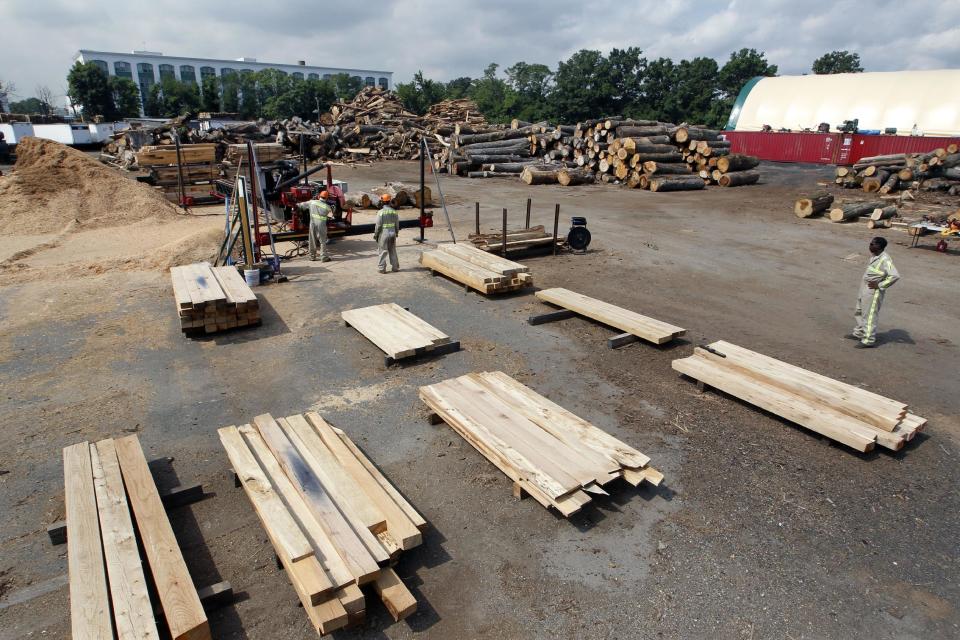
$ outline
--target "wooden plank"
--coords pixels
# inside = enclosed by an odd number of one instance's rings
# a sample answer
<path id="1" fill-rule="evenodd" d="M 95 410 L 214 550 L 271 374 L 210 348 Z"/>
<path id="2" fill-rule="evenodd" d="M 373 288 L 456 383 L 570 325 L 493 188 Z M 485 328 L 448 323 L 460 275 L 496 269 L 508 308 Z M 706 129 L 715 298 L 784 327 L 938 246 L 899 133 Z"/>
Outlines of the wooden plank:
<path id="1" fill-rule="evenodd" d="M 65 512 L 70 531 L 68 541 L 68 564 L 72 637 L 76 640 L 110 640 L 114 637 L 107 581 L 107 576 L 102 547 L 97 502 L 92 471 L 90 443 L 83 442 L 63 448 L 65 487 Z"/>
<path id="2" fill-rule="evenodd" d="M 374 534 L 386 530 L 387 524 L 385 515 L 370 501 L 367 495 L 348 471 L 342 467 L 336 456 L 330 450 L 310 423 L 300 414 L 276 420 L 287 436 L 295 445 L 303 458 L 309 461 L 321 481 L 342 512 L 349 515 L 348 520 Z"/>
<path id="3" fill-rule="evenodd" d="M 105 557 L 115 626 L 119 640 L 129 640 L 159 638 L 146 581 L 113 440 L 108 439 L 91 446 L 91 460 Z"/>
<path id="4" fill-rule="evenodd" d="M 504 277 L 493 272 L 476 268 L 468 263 L 448 254 L 433 251 L 420 253 L 420 265 L 443 274 L 465 285 L 485 294 L 502 283 Z"/>
<path id="5" fill-rule="evenodd" d="M 425 349 L 434 345 L 430 336 L 417 332 L 408 326 L 393 321 L 391 317 L 382 310 L 382 305 L 346 310 L 341 313 L 342 319 L 372 342 L 385 353 L 389 356 L 397 359 L 414 355 L 418 349 Z"/>
<path id="6" fill-rule="evenodd" d="M 238 477 L 265 530 L 267 529 L 279 552 L 284 553 L 294 562 L 313 555 L 313 547 L 279 497 L 274 491 L 270 481 L 249 449 L 235 426 L 229 426 L 218 430 L 219 437 L 235 473 Z"/>
<path id="7" fill-rule="evenodd" d="M 424 517 L 417 511 L 349 437 L 340 429 L 332 426 L 333 430 L 351 452 L 376 481 L 384 491 L 403 511 L 407 518 L 421 531 L 425 530 L 428 524 Z"/>
<path id="8" fill-rule="evenodd" d="M 385 518 L 387 531 L 398 543 L 402 550 L 408 550 L 422 543 L 422 534 L 415 524 L 408 518 L 406 514 L 369 472 L 323 418 L 315 412 L 308 412 L 303 416 L 312 427 L 335 457 L 339 465 L 348 473 L 359 488 L 363 491 L 365 496 Z"/>
<path id="9" fill-rule="evenodd" d="M 115 446 L 129 500 L 154 580 L 160 602 L 172 636 L 176 640 L 209 640 L 210 632 L 207 619 L 184 561 L 147 464 L 137 437 L 132 435 L 115 440 Z"/>
<path id="10" fill-rule="evenodd" d="M 374 579 L 379 569 L 378 562 L 371 554 L 369 549 L 359 537 L 361 533 L 354 530 L 331 498 L 311 467 L 306 463 L 281 429 L 268 413 L 254 418 L 254 424 L 292 483 L 307 504 L 358 582 L 363 583 Z"/>
<path id="11" fill-rule="evenodd" d="M 450 341 L 450 337 L 435 327 L 414 314 L 395 303 L 388 303 L 381 306 L 384 312 L 391 316 L 395 320 L 401 322 L 419 334 L 424 335 L 435 345 L 447 343 Z"/>
<path id="12" fill-rule="evenodd" d="M 861 423 L 845 415 L 823 406 L 815 404 L 781 389 L 767 385 L 756 379 L 728 369 L 714 361 L 698 354 L 704 350 L 697 348 L 694 356 L 673 361 L 672 366 L 675 370 L 789 420 L 863 452 L 873 450 L 877 437 Z"/>
<path id="13" fill-rule="evenodd" d="M 237 268 L 232 266 L 222 266 L 220 267 L 213 267 L 211 270 L 218 283 L 226 294 L 229 290 L 229 294 L 233 299 L 236 304 L 243 304 L 257 301 L 256 295 L 237 270 Z"/>
<path id="14" fill-rule="evenodd" d="M 686 330 L 681 328 L 563 288 L 553 288 L 536 292 L 537 298 L 555 305 L 572 310 L 579 314 L 616 328 L 657 344 L 662 344 L 684 334 Z"/>
<path id="15" fill-rule="evenodd" d="M 315 555 L 320 562 L 334 588 L 338 589 L 355 579 L 326 533 L 304 500 L 287 477 L 274 456 L 256 429 L 249 425 L 242 425 L 237 429 L 243 436 L 247 445 L 254 454 L 278 495 L 280 495 L 289 511 L 299 525 L 305 536 L 311 541 Z"/>
<path id="16" fill-rule="evenodd" d="M 387 568 L 382 571 L 374 583 L 374 587 L 386 607 L 395 621 L 402 620 L 416 611 L 417 601 L 409 590 L 403 583 L 392 569 Z"/>

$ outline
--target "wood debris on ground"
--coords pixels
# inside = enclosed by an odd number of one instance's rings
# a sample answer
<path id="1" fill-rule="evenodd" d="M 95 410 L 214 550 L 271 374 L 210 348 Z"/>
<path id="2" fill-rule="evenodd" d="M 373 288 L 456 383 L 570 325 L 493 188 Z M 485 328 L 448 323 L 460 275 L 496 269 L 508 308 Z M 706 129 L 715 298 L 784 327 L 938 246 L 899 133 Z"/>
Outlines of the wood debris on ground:
<path id="1" fill-rule="evenodd" d="M 892 450 L 899 450 L 925 426 L 926 420 L 908 412 L 907 405 L 855 386 L 830 378 L 723 341 L 717 341 L 704 348 L 697 347 L 692 356 L 672 361 L 673 369 L 703 383 L 862 452 L 871 451 L 877 444 Z"/>
<path id="2" fill-rule="evenodd" d="M 151 574 L 158 603 L 157 612 L 161 614 L 174 640 L 207 640 L 211 637 L 207 618 L 187 568 L 137 437 L 101 440 L 95 444 L 84 442 L 63 449 L 71 621 L 72 638 L 160 638 L 146 575 Z M 140 557 L 140 540 L 145 558 Z"/>
<path id="3" fill-rule="evenodd" d="M 647 456 L 544 397 L 502 372 L 485 372 L 469 374 L 419 388 L 420 398 L 440 419 L 452 428 L 514 482 L 514 494 L 527 493 L 545 507 L 553 507 L 567 517 L 581 510 L 596 495 L 609 495 L 604 487 L 620 477 L 636 487 L 644 480 L 658 486 L 664 476 L 650 465 Z"/>
<path id="4" fill-rule="evenodd" d="M 432 274 L 440 273 L 466 286 L 484 294 L 493 294 L 509 292 L 532 286 L 533 279 L 528 267 L 481 250 L 472 245 L 458 244 L 439 244 L 436 250 L 422 252 L 420 256 L 420 264 L 430 270 Z"/>
<path id="5" fill-rule="evenodd" d="M 244 326 L 259 325 L 261 321 L 258 299 L 234 266 L 211 267 L 210 263 L 204 262 L 174 267 L 170 269 L 172 283 L 181 329 L 185 333 L 211 333 Z"/>
<path id="6" fill-rule="evenodd" d="M 268 414 L 257 416 L 250 425 L 221 427 L 218 432 L 236 476 L 251 502 L 315 630 L 324 635 L 344 627 L 363 623 L 367 604 L 359 586 L 370 583 L 396 621 L 404 618 L 416 611 L 417 601 L 390 566 L 400 554 L 421 544 L 426 521 L 342 430 L 335 428 L 314 412 L 275 419 Z"/>

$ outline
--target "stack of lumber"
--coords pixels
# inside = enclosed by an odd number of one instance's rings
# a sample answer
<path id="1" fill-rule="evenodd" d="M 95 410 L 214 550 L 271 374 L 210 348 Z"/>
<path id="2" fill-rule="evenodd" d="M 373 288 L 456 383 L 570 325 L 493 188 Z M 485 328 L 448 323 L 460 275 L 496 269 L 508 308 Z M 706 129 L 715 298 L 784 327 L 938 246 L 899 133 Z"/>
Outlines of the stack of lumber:
<path id="1" fill-rule="evenodd" d="M 743 348 L 724 341 L 717 341 L 706 349 L 697 347 L 692 356 L 672 361 L 673 368 L 683 374 L 862 452 L 870 451 L 878 444 L 891 450 L 899 450 L 925 426 L 926 420 L 908 412 L 907 405 L 865 390 Z"/>
<path id="2" fill-rule="evenodd" d="M 210 197 L 213 181 L 220 177 L 220 171 L 216 162 L 217 144 L 183 144 L 180 148 L 180 157 L 181 165 L 178 166 L 178 158 L 175 144 L 171 144 L 143 146 L 135 155 L 135 164 L 140 167 L 149 171 L 148 179 L 168 200 L 179 203 L 180 183 L 182 177 L 184 195 L 196 199 Z"/>
<path id="3" fill-rule="evenodd" d="M 260 324 L 259 300 L 234 266 L 211 267 L 209 263 L 204 262 L 174 267 L 170 271 L 182 331 L 186 333 L 211 333 L 237 327 Z"/>
<path id="4" fill-rule="evenodd" d="M 685 329 L 643 315 L 563 288 L 551 288 L 535 292 L 536 297 L 543 301 L 597 321 L 620 330 L 625 334 L 657 344 L 667 343 L 685 334 Z"/>
<path id="5" fill-rule="evenodd" d="M 366 605 L 360 585 L 371 583 L 396 621 L 416 611 L 416 600 L 388 565 L 402 552 L 420 545 L 427 523 L 343 431 L 334 428 L 315 412 L 275 419 L 268 414 L 255 417 L 252 424 L 223 427 L 218 432 L 236 476 L 247 494 L 314 628 L 322 635 L 364 620 Z"/>
<path id="6" fill-rule="evenodd" d="M 952 195 L 960 195 L 960 148 L 955 144 L 926 153 L 904 153 L 862 158 L 852 166 L 837 166 L 836 171 L 835 183 L 845 188 L 857 188 L 869 193 L 878 193 L 882 195 L 905 190 L 945 191 Z"/>
<path id="7" fill-rule="evenodd" d="M 389 303 L 342 311 L 341 316 L 345 324 L 354 328 L 383 351 L 386 355 L 385 361 L 388 366 L 398 360 L 428 354 L 437 355 L 459 350 L 459 342 L 455 342 L 441 331 L 395 303 Z"/>
<path id="8" fill-rule="evenodd" d="M 176 166 L 178 162 L 178 157 L 175 145 L 171 144 L 144 146 L 136 155 L 137 164 L 141 167 L 167 166 L 171 165 Z M 180 148 L 180 160 L 184 165 L 191 164 L 208 164 L 216 161 L 216 144 L 183 144 Z"/>
<path id="9" fill-rule="evenodd" d="M 204 640 L 211 637 L 207 618 L 183 558 L 137 437 L 130 436 L 118 439 L 106 439 L 93 444 L 83 442 L 63 449 L 72 638 L 159 638 L 154 605 L 151 601 L 146 575 L 149 570 L 158 600 L 156 609 L 165 619 L 172 638 Z M 138 537 L 142 544 L 145 559 L 140 556 Z"/>
<path id="10" fill-rule="evenodd" d="M 507 250 L 528 250 L 542 248 L 552 251 L 553 236 L 545 231 L 544 225 L 538 225 L 533 227 L 507 231 L 506 238 Z M 469 233 L 468 240 L 477 248 L 485 252 L 501 253 L 503 249 L 503 231 L 490 231 L 485 233 Z M 556 242 L 557 246 L 563 246 L 566 238 L 558 237 Z"/>
<path id="11" fill-rule="evenodd" d="M 274 162 L 283 158 L 285 151 L 282 144 L 272 143 L 258 143 L 253 145 L 256 158 L 258 163 L 263 164 Z M 245 164 L 249 163 L 249 157 L 248 149 L 246 144 L 232 144 L 227 147 L 225 159 L 234 165 Z"/>
<path id="12" fill-rule="evenodd" d="M 533 285 L 533 279 L 528 267 L 481 250 L 471 245 L 461 244 L 440 244 L 435 251 L 423 251 L 420 256 L 420 264 L 435 273 L 440 273 L 484 294 L 494 294 L 514 291 Z"/>
<path id="13" fill-rule="evenodd" d="M 525 491 L 546 508 L 553 507 L 566 517 L 580 511 L 591 499 L 591 495 L 609 495 L 603 487 L 620 476 L 635 487 L 645 480 L 657 486 L 662 481 L 663 475 L 649 465 L 648 457 L 501 372 L 482 372 L 469 374 L 419 388 L 420 398 L 430 409 L 513 481 L 515 496 Z"/>

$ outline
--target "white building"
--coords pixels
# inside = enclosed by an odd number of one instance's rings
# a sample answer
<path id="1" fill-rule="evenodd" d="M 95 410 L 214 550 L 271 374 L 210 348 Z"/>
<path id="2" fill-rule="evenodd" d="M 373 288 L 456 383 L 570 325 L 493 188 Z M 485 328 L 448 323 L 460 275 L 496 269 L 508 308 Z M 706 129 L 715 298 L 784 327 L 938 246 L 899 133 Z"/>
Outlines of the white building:
<path id="1" fill-rule="evenodd" d="M 255 58 L 242 58 L 232 60 L 168 56 L 159 52 L 135 51 L 129 54 L 88 50 L 80 50 L 73 59 L 82 63 L 93 62 L 109 75 L 127 78 L 137 83 L 142 97 L 147 95 L 151 86 L 167 76 L 182 81 L 199 83 L 209 77 L 221 78 L 230 74 L 259 71 L 265 69 L 275 69 L 300 79 L 328 79 L 334 75 L 345 73 L 358 79 L 366 86 L 379 86 L 385 89 L 393 89 L 392 71 L 313 66 L 309 66 L 302 60 L 294 64 L 285 64 L 258 62 Z"/>

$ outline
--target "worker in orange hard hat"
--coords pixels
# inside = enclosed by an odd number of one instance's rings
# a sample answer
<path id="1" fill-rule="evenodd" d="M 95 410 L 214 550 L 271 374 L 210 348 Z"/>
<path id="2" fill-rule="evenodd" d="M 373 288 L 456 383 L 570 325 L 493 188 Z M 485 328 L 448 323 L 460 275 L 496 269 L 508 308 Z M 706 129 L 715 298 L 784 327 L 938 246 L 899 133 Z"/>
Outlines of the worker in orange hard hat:
<path id="1" fill-rule="evenodd" d="M 298 205 L 301 210 L 309 210 L 310 214 L 309 232 L 308 236 L 310 257 L 312 261 L 317 259 L 317 248 L 319 244 L 320 261 L 324 262 L 331 261 L 326 252 L 327 236 L 327 223 L 332 211 L 326 200 L 329 196 L 328 191 L 322 190 L 315 199 L 302 203 Z"/>
<path id="2" fill-rule="evenodd" d="M 391 195 L 385 194 L 380 196 L 381 204 L 373 237 L 378 244 L 378 271 L 385 274 L 388 255 L 393 273 L 399 270 L 399 263 L 396 248 L 396 243 L 399 224 L 399 214 L 391 205 Z"/>

